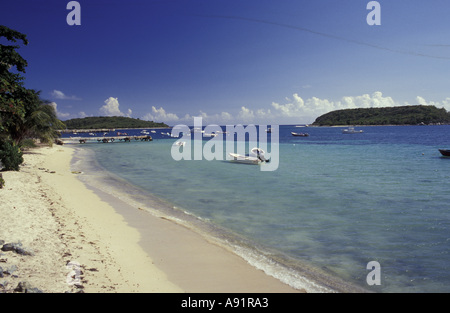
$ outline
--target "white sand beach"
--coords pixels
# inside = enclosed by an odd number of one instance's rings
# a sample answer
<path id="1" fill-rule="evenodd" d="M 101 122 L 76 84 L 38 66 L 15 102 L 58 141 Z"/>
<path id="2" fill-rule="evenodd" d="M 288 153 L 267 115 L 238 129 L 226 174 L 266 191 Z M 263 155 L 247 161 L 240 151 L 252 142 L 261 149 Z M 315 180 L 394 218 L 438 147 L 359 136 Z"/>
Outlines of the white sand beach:
<path id="1" fill-rule="evenodd" d="M 201 292 L 300 292 L 267 275 L 228 250 L 216 245 L 193 231 L 175 223 L 152 215 L 114 199 L 108 198 L 87 188 L 77 177 L 78 173 L 71 171 L 70 163 L 75 150 L 69 146 L 55 146 L 33 149 L 24 154 L 25 161 L 19 172 L 2 172 L 6 185 L 0 191 L 0 243 L 15 243 L 29 253 L 25 255 L 11 251 L 0 251 L 0 266 L 4 272 L 0 280 L 0 292 L 13 292 L 21 281 L 41 291 L 52 293 L 83 291 L 87 293 L 148 292 L 166 293 Z"/>

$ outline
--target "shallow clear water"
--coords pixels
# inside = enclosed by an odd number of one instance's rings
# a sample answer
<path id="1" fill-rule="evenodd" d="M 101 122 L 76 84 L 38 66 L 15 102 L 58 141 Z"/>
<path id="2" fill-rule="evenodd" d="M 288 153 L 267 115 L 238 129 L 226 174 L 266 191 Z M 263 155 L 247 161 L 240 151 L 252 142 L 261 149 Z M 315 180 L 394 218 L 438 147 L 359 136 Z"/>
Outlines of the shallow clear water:
<path id="1" fill-rule="evenodd" d="M 287 268 L 296 271 L 305 266 L 311 266 L 327 277 L 337 277 L 371 291 L 382 292 L 450 292 L 450 259 L 448 254 L 450 246 L 450 213 L 447 205 L 450 199 L 447 183 L 450 177 L 450 158 L 441 158 L 438 148 L 450 147 L 450 126 L 359 127 L 365 133 L 348 135 L 341 134 L 341 128 L 296 128 L 292 126 L 280 126 L 280 161 L 278 169 L 272 172 L 260 171 L 258 166 L 236 164 L 225 161 L 174 161 L 171 156 L 171 148 L 175 140 L 156 135 L 153 142 L 142 142 L 84 145 L 85 152 L 93 153 L 100 166 L 127 181 L 136 188 L 135 198 L 145 202 L 145 195 L 153 195 L 165 200 L 171 206 L 226 230 L 245 240 L 246 253 L 264 251 Z M 370 271 L 365 268 L 369 261 L 378 261 L 381 266 L 381 286 L 368 286 L 365 280 Z M 286 278 L 284 274 L 273 269 L 271 274 L 295 286 L 296 274 Z M 308 131 L 310 137 L 292 137 L 290 131 Z M 110 179 L 110 185 L 120 189 L 120 180 Z M 261 267 L 270 260 L 263 258 L 256 262 Z"/>

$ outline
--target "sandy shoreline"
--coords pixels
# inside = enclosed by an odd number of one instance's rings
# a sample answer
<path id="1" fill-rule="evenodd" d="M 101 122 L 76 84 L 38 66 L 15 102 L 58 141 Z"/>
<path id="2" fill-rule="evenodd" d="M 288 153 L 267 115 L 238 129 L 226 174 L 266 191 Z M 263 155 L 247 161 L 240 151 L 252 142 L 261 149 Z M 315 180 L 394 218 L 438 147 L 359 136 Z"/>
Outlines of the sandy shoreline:
<path id="1" fill-rule="evenodd" d="M 0 251 L 0 266 L 6 273 L 0 279 L 0 292 L 12 292 L 20 282 L 26 281 L 30 285 L 44 292 L 76 292 L 81 290 L 88 293 L 111 292 L 153 292 L 170 293 L 195 292 L 300 292 L 258 270 L 236 255 L 208 241 L 198 234 L 178 224 L 151 215 L 97 190 L 88 189 L 77 177 L 77 173 L 71 171 L 70 164 L 75 149 L 66 146 L 36 148 L 24 155 L 25 161 L 20 172 L 3 172 L 6 186 L 0 190 L 0 239 L 7 243 L 18 243 L 33 255 L 22 255 L 13 251 Z"/>

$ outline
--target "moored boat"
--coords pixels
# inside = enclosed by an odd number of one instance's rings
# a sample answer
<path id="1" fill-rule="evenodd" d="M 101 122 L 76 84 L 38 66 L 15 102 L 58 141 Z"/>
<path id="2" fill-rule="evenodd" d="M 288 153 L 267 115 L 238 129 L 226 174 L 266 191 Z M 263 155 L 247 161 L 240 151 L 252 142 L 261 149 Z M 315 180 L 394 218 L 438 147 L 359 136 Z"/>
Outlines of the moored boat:
<path id="1" fill-rule="evenodd" d="M 440 153 L 444 156 L 450 157 L 450 149 L 439 149 Z"/>
<path id="2" fill-rule="evenodd" d="M 342 130 L 342 133 L 345 134 L 350 134 L 363 133 L 363 130 L 355 130 L 354 127 L 348 127 L 348 129 L 346 129 Z"/>
<path id="3" fill-rule="evenodd" d="M 244 155 L 233 153 L 229 153 L 229 157 L 230 155 L 232 157 L 231 161 L 238 163 L 249 164 L 257 165 L 262 163 L 266 163 L 270 161 L 264 157 L 265 152 L 261 149 L 256 147 L 251 150 L 252 155 Z"/>
<path id="4" fill-rule="evenodd" d="M 290 133 L 294 136 L 304 137 L 308 137 L 310 135 L 307 133 L 298 133 L 292 132 Z"/>

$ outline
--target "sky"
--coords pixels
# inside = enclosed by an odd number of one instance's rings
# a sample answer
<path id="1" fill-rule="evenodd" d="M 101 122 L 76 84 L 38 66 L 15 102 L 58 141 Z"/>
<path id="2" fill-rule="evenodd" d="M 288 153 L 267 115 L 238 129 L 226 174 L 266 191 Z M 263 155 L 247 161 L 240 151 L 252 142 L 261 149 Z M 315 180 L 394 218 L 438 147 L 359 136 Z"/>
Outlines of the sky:
<path id="1" fill-rule="evenodd" d="M 25 87 L 41 91 L 41 98 L 52 102 L 62 120 L 90 116 L 126 116 L 175 125 L 192 125 L 194 117 L 203 117 L 203 124 L 253 124 L 310 124 L 320 115 L 337 109 L 427 104 L 450 110 L 450 2 L 446 0 L 379 0 L 379 9 L 369 5 L 368 0 L 79 0 L 80 10 L 76 11 L 67 0 L 0 0 L 0 24 L 26 34 L 30 43 L 17 51 L 29 62 L 25 75 Z M 68 25 L 68 15 L 73 22 L 78 16 L 80 25 Z M 379 25 L 370 25 L 369 21 L 378 18 Z"/>

